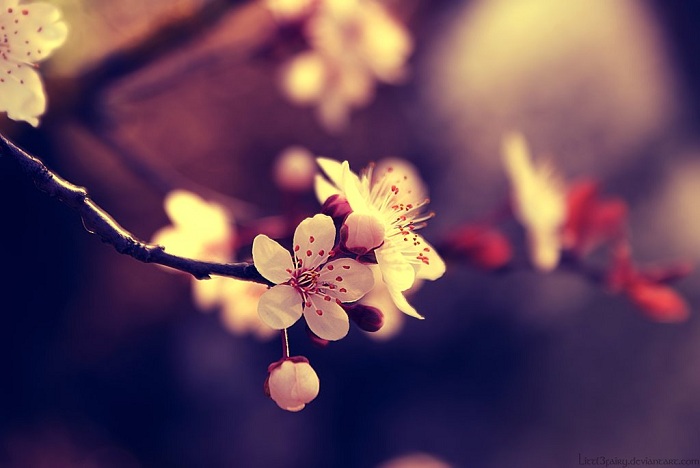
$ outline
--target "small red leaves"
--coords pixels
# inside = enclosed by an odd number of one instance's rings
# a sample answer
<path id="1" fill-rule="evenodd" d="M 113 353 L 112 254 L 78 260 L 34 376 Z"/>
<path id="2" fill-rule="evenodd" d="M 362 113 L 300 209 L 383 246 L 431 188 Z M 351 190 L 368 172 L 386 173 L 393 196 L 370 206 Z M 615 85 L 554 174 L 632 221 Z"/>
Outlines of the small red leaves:
<path id="1" fill-rule="evenodd" d="M 598 183 L 592 180 L 584 180 L 572 185 L 567 195 L 567 218 L 563 230 L 563 243 L 564 247 L 577 253 L 583 255 L 593 250 L 603 243 L 619 239 L 624 235 L 628 209 L 626 203 L 618 198 L 602 199 L 599 194 L 599 188 Z"/>
<path id="2" fill-rule="evenodd" d="M 510 242 L 504 235 L 494 228 L 488 226 L 466 225 L 453 231 L 449 237 L 443 248 L 447 254 L 469 261 L 479 268 L 490 271 L 502 268 L 510 262 L 513 254 Z"/>
<path id="3" fill-rule="evenodd" d="M 689 309 L 685 300 L 674 290 L 668 286 L 661 284 L 646 281 L 642 279 L 630 285 L 626 290 L 626 294 L 630 301 L 634 304 L 653 320 L 661 322 L 681 322 L 687 320 L 689 316 Z"/>

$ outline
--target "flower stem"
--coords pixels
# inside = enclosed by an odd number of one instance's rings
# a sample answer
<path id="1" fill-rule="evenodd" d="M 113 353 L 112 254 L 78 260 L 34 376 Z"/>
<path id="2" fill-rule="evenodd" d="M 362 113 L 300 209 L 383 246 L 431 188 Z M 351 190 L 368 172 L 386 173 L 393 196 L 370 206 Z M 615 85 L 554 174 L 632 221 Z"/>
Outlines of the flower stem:
<path id="1" fill-rule="evenodd" d="M 286 358 L 285 359 L 290 357 L 289 347 L 289 343 L 287 329 L 283 329 L 281 330 L 282 350 L 283 358 Z"/>

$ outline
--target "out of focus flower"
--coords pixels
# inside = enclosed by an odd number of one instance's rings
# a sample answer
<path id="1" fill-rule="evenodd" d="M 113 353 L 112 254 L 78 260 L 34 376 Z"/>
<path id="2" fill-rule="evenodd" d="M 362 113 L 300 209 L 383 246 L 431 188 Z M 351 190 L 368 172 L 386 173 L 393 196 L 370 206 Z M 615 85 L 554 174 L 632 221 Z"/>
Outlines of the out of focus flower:
<path id="1" fill-rule="evenodd" d="M 195 194 L 184 190 L 176 190 L 167 195 L 164 202 L 165 209 L 172 224 L 161 229 L 154 234 L 152 242 L 164 246 L 169 253 L 198 260 L 227 263 L 235 260 L 234 247 L 236 240 L 236 233 L 233 219 L 224 207 L 216 203 L 206 201 Z M 207 311 L 221 307 L 223 324 L 233 333 L 242 334 L 251 332 L 264 339 L 276 333 L 261 322 L 257 314 L 257 301 L 266 289 L 264 285 L 242 281 L 237 279 L 215 276 L 208 280 L 192 280 L 193 298 L 196 305 L 200 310 Z"/>
<path id="2" fill-rule="evenodd" d="M 285 22 L 292 22 L 301 20 L 312 12 L 313 8 L 318 1 L 319 0 L 266 0 L 265 3 L 269 10 L 278 21 Z"/>
<path id="3" fill-rule="evenodd" d="M 304 192 L 312 188 L 314 176 L 316 172 L 314 157 L 310 151 L 305 148 L 298 146 L 291 146 L 282 151 L 276 161 L 274 167 L 274 179 L 276 183 L 281 189 L 293 192 Z"/>
<path id="4" fill-rule="evenodd" d="M 602 199 L 599 194 L 599 186 L 595 181 L 587 180 L 572 185 L 568 191 L 567 200 L 567 218 L 563 230 L 563 243 L 564 247 L 579 254 L 584 255 L 593 250 L 603 242 L 618 239 L 624 234 L 627 215 L 627 204 L 619 198 Z"/>
<path id="5" fill-rule="evenodd" d="M 47 3 L 20 4 L 19 0 L 5 0 L 0 3 L 0 31 L 1 43 L 0 54 L 3 59 L 0 63 L 0 111 L 7 112 L 8 117 L 14 120 L 25 121 L 35 127 L 39 124 L 39 117 L 46 111 L 46 98 L 42 82 L 37 69 L 37 64 L 50 56 L 54 50 L 62 45 L 67 37 L 68 27 L 60 18 L 62 13 L 57 8 Z"/>
<path id="6" fill-rule="evenodd" d="M 305 357 L 299 356 L 285 358 L 272 364 L 268 368 L 269 375 L 265 383 L 265 392 L 280 408 L 292 412 L 296 412 L 301 410 L 318 395 L 320 384 L 318 376 Z"/>
<path id="7" fill-rule="evenodd" d="M 444 274 L 445 264 L 431 245 L 417 232 L 433 214 L 425 214 L 422 209 L 428 203 L 422 183 L 415 171 L 408 163 L 396 160 L 385 167 L 370 167 L 359 176 L 351 171 L 347 161 L 341 163 L 323 157 L 316 160 L 329 180 L 317 175 L 316 192 L 320 202 L 324 202 L 333 195 L 339 195 L 349 203 L 353 215 L 363 217 L 363 225 L 373 231 L 365 235 L 356 234 L 354 239 L 367 240 L 366 249 L 375 248 L 378 226 L 382 226 L 384 234 L 383 243 L 373 250 L 382 275 L 383 281 L 394 302 L 401 311 L 418 318 L 423 318 L 407 301 L 402 293 L 410 288 L 416 279 L 436 280 Z M 358 226 L 350 225 L 349 230 L 355 230 Z"/>
<path id="8" fill-rule="evenodd" d="M 550 271 L 556 267 L 559 261 L 562 247 L 561 232 L 566 219 L 566 194 L 564 184 L 550 165 L 542 163 L 537 164 L 533 162 L 525 141 L 521 134 L 514 133 L 506 136 L 503 141 L 503 155 L 505 168 L 511 184 L 512 193 L 511 202 L 515 216 L 525 229 L 529 247 L 530 258 L 534 266 L 543 271 Z"/>
<path id="9" fill-rule="evenodd" d="M 283 67 L 281 81 L 283 91 L 291 101 L 297 104 L 315 106 L 320 121 L 327 130 L 336 132 L 343 129 L 347 124 L 349 114 L 352 109 L 367 105 L 373 98 L 376 80 L 387 83 L 398 83 L 405 75 L 405 65 L 413 47 L 411 38 L 406 29 L 389 14 L 380 3 L 372 0 L 319 0 L 317 5 L 306 21 L 305 30 L 311 49 L 296 56 Z"/>
<path id="10" fill-rule="evenodd" d="M 624 294 L 632 303 L 653 320 L 661 322 L 679 322 L 687 320 L 689 313 L 689 308 L 685 300 L 673 289 L 665 283 L 688 274 L 692 270 L 686 265 L 678 265 L 663 269 L 656 268 L 645 271 L 639 269 L 633 264 L 628 246 L 620 243 L 613 251 L 613 262 L 606 279 L 608 287 L 614 292 Z"/>
<path id="11" fill-rule="evenodd" d="M 347 334 L 349 327 L 348 316 L 339 304 L 356 301 L 373 288 L 374 282 L 370 268 L 354 260 L 345 258 L 329 261 L 335 244 L 336 229 L 331 218 L 321 213 L 301 222 L 295 230 L 293 242 L 294 248 L 294 258 L 277 242 L 264 235 L 259 235 L 254 238 L 252 252 L 255 265 L 263 277 L 276 284 L 261 296 L 258 307 L 259 314 L 264 323 L 275 329 L 287 328 L 296 322 L 303 314 L 310 329 L 321 338 L 332 341 L 341 339 Z"/>

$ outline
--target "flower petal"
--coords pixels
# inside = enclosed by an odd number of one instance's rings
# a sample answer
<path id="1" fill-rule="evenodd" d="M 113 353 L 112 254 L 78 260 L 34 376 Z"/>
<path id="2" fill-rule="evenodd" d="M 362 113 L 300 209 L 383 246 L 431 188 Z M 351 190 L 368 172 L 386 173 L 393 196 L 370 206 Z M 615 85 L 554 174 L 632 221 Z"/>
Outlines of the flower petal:
<path id="1" fill-rule="evenodd" d="M 342 188 L 343 178 L 343 173 L 342 164 L 338 161 L 329 158 L 321 157 L 317 157 L 316 161 L 322 171 L 327 177 L 331 184 L 338 188 Z"/>
<path id="2" fill-rule="evenodd" d="M 374 277 L 372 271 L 369 267 L 358 262 L 352 259 L 344 258 L 329 262 L 322 267 L 319 276 L 319 281 L 322 285 L 327 286 L 326 293 L 329 297 L 338 299 L 342 302 L 352 302 L 356 301 L 362 297 L 374 287 Z"/>
<path id="3" fill-rule="evenodd" d="M 290 253 L 286 250 L 278 243 L 267 236 L 262 234 L 255 237 L 252 248 L 253 259 L 255 266 L 262 276 L 274 283 L 278 284 L 287 281 L 291 276 L 291 272 L 294 268 Z"/>
<path id="4" fill-rule="evenodd" d="M 314 181 L 314 187 L 315 193 L 319 203 L 323 203 L 329 198 L 334 195 L 342 193 L 337 188 L 324 177 L 320 174 L 316 174 Z"/>
<path id="5" fill-rule="evenodd" d="M 46 98 L 42 82 L 38 73 L 28 64 L 15 62 L 11 60 L 0 60 L 0 111 L 5 111 L 10 119 L 18 121 L 24 121 L 35 127 L 39 124 L 39 118 L 46 110 Z"/>
<path id="6" fill-rule="evenodd" d="M 419 319 L 424 319 L 424 317 L 418 313 L 414 307 L 409 304 L 402 292 L 394 289 L 388 288 L 388 292 L 395 305 L 403 312 L 409 315 Z"/>
<path id="7" fill-rule="evenodd" d="M 313 295 L 309 297 L 310 302 L 304 310 L 304 316 L 310 329 L 320 338 L 332 341 L 339 340 L 347 335 L 349 328 L 349 320 L 345 311 L 333 300 L 325 300 L 323 296 L 317 295 Z"/>
<path id="8" fill-rule="evenodd" d="M 271 328 L 280 330 L 291 326 L 302 316 L 302 299 L 300 295 L 292 286 L 286 285 L 278 285 L 271 288 L 264 293 L 260 297 L 258 305 L 258 313 L 262 321 Z"/>
<path id="9" fill-rule="evenodd" d="M 374 251 L 384 281 L 390 289 L 394 289 L 400 291 L 404 291 L 410 288 L 413 284 L 415 280 L 416 272 L 414 268 L 405 256 L 401 252 L 398 248 L 394 248 L 385 244 Z"/>
<path id="10" fill-rule="evenodd" d="M 370 211 L 368 198 L 369 194 L 363 195 L 362 190 L 362 185 L 358 176 L 350 170 L 348 161 L 344 161 L 342 164 L 343 172 L 343 182 L 342 186 L 343 192 L 351 207 L 355 211 L 361 213 L 366 213 Z"/>
<path id="11" fill-rule="evenodd" d="M 320 385 L 319 378 L 308 362 L 294 362 L 287 360 L 271 371 L 268 381 L 268 386 L 271 398 L 283 409 L 293 412 L 299 411 L 304 408 L 306 404 L 313 400 L 319 393 Z"/>
<path id="12" fill-rule="evenodd" d="M 311 218 L 307 218 L 300 223 L 295 230 L 294 239 L 294 253 L 296 258 L 301 262 L 301 266 L 306 269 L 313 269 L 327 260 L 335 244 L 336 229 L 332 219 L 328 215 L 318 214 Z"/>
<path id="13" fill-rule="evenodd" d="M 419 235 L 420 243 L 420 251 L 417 256 L 418 263 L 416 265 L 416 278 L 431 280 L 435 280 L 441 277 L 445 272 L 446 267 L 444 262 L 432 245 L 431 245 L 423 238 Z"/>
<path id="14" fill-rule="evenodd" d="M 6 9 L 2 14 L 0 21 L 3 28 L 5 42 L 8 46 L 7 54 L 12 59 L 27 63 L 37 63 L 47 58 L 53 51 L 64 43 L 68 34 L 68 28 L 65 22 L 61 21 L 61 11 L 51 4 L 39 2 Z"/>

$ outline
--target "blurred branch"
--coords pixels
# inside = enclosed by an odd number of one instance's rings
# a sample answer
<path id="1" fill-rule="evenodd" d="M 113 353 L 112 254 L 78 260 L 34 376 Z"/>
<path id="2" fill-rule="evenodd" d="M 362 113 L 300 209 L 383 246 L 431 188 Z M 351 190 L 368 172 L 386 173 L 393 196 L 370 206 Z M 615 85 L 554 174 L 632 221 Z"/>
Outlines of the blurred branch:
<path id="1" fill-rule="evenodd" d="M 158 245 L 149 244 L 140 240 L 118 224 L 107 212 L 90 199 L 85 188 L 74 185 L 48 169 L 43 162 L 20 149 L 2 135 L 0 135 L 0 153 L 16 162 L 22 171 L 33 180 L 38 189 L 56 198 L 79 214 L 87 231 L 100 237 L 102 241 L 113 246 L 118 252 L 145 263 L 154 263 L 173 268 L 192 275 L 198 279 L 208 279 L 211 275 L 226 276 L 271 285 L 268 281 L 260 274 L 252 263 L 240 263 L 226 264 L 206 262 L 177 256 L 165 252 L 164 248 Z"/>

